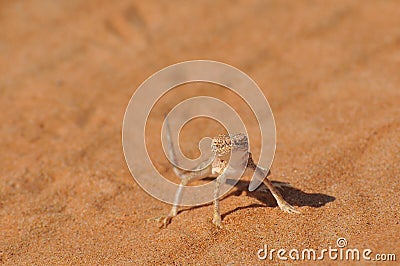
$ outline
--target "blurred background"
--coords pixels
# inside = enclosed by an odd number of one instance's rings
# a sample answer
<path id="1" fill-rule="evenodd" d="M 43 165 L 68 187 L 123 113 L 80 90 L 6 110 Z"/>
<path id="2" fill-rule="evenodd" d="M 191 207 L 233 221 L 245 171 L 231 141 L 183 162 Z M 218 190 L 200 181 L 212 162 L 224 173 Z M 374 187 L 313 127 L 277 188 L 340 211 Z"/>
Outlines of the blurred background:
<path id="1" fill-rule="evenodd" d="M 124 1 L 17 1 L 0 1 L 0 263 L 9 264 L 174 264 L 258 264 L 256 253 L 266 243 L 275 248 L 325 248 L 344 236 L 352 247 L 369 248 L 375 251 L 400 254 L 399 198 L 400 194 L 400 5 L 398 1 Z M 121 130 L 124 111 L 135 89 L 151 74 L 171 64 L 192 59 L 207 59 L 225 62 L 247 73 L 262 89 L 274 113 L 277 129 L 277 148 L 271 179 L 291 183 L 295 188 L 283 192 L 285 198 L 302 211 L 302 216 L 289 216 L 278 210 L 271 194 L 248 194 L 240 188 L 221 202 L 224 230 L 216 230 L 211 223 L 212 205 L 182 211 L 165 230 L 144 219 L 168 212 L 170 206 L 150 197 L 135 183 L 126 166 L 122 152 Z M 199 93 L 225 99 L 246 116 L 248 109 L 232 94 L 217 86 L 195 85 L 193 92 L 174 92 L 161 102 L 150 122 L 150 127 L 158 128 L 163 118 L 161 114 L 183 99 Z M 197 140 L 221 129 L 216 124 L 206 125 L 198 120 L 182 134 L 183 151 L 196 156 Z M 148 144 L 159 170 L 173 174 L 169 165 L 162 160 L 157 142 Z M 257 143 L 257 128 L 249 127 Z"/>

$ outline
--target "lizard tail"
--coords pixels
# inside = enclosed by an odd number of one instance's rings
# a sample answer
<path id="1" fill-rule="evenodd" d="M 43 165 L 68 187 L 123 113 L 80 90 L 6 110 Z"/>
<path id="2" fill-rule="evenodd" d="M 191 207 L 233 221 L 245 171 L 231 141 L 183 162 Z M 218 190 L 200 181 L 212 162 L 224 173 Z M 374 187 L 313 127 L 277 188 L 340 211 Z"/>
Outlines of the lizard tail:
<path id="1" fill-rule="evenodd" d="M 175 166 L 178 165 L 178 164 L 174 147 L 171 135 L 171 131 L 169 121 L 167 116 L 165 116 L 166 135 L 167 145 L 167 151 L 169 159 L 170 159 L 173 166 L 173 170 L 176 175 L 180 177 L 182 176 L 183 172 L 177 167 Z"/>

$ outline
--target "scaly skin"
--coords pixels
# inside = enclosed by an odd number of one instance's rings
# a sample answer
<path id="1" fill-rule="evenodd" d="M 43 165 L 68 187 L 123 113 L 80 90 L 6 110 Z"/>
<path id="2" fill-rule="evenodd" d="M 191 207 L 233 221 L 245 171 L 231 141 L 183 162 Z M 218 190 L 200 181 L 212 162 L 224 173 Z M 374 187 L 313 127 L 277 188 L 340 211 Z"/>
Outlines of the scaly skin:
<path id="1" fill-rule="evenodd" d="M 153 219 L 161 223 L 161 227 L 166 227 L 176 215 L 184 186 L 194 179 L 201 178 L 207 176 L 217 175 L 216 186 L 214 192 L 214 210 L 212 223 L 219 228 L 222 228 L 222 221 L 220 213 L 219 200 L 219 196 L 220 184 L 226 180 L 225 171 L 227 167 L 227 162 L 220 158 L 231 152 L 237 152 L 248 153 L 247 160 L 243 162 L 248 168 L 254 170 L 256 175 L 263 179 L 264 187 L 262 190 L 268 189 L 272 194 L 276 200 L 278 205 L 281 210 L 287 213 L 300 213 L 292 206 L 286 202 L 277 188 L 281 188 L 283 186 L 290 186 L 288 183 L 274 184 L 267 178 L 271 173 L 260 167 L 253 161 L 251 153 L 248 150 L 248 140 L 246 135 L 241 133 L 228 135 L 222 134 L 213 138 L 211 148 L 215 155 L 216 155 L 210 167 L 203 168 L 203 164 L 193 169 L 201 169 L 203 170 L 197 171 L 195 170 L 191 172 L 185 171 L 175 168 L 175 172 L 179 175 L 182 181 L 179 188 L 176 193 L 174 204 L 169 214 L 160 216 Z M 171 141 L 171 139 L 168 135 L 168 140 Z M 171 150 L 170 154 L 175 154 Z"/>

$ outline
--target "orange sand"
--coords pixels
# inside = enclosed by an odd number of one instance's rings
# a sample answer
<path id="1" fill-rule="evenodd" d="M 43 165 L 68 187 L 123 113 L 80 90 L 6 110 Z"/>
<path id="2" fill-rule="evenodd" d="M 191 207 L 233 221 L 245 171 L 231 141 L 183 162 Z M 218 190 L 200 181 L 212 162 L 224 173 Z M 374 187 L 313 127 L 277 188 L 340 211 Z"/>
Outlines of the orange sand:
<path id="1" fill-rule="evenodd" d="M 256 252 L 266 244 L 271 248 L 321 249 L 336 245 L 337 237 L 347 238 L 349 248 L 372 249 L 374 253 L 395 253 L 400 261 L 400 26 L 400 4 L 395 1 L 225 1 L 174 2 L 163 1 L 44 1 L 0 1 L 0 144 L 0 262 L 9 265 L 23 264 L 54 265 L 77 264 L 136 264 L 261 265 L 269 261 L 259 261 Z M 271 179 L 291 183 L 294 188 L 284 190 L 284 197 L 301 211 L 302 215 L 289 215 L 280 211 L 270 193 L 246 193 L 246 179 L 221 202 L 224 229 L 218 231 L 211 223 L 212 205 L 183 210 L 163 231 L 146 219 L 169 211 L 170 206 L 150 197 L 137 185 L 127 169 L 121 146 L 121 127 L 125 108 L 134 91 L 149 75 L 170 64 L 191 59 L 210 59 L 228 63 L 246 72 L 259 84 L 270 103 L 277 125 L 277 148 Z M 198 147 L 192 142 L 208 131 L 204 124 L 201 131 L 195 123 L 182 140 L 185 147 Z M 155 115 L 155 124 L 160 123 L 162 112 L 173 107 L 167 101 Z M 159 157 L 160 149 L 155 145 L 150 147 L 151 153 Z M 227 97 L 223 90 L 215 90 L 214 97 Z M 161 169 L 171 174 L 169 165 L 160 163 Z"/>

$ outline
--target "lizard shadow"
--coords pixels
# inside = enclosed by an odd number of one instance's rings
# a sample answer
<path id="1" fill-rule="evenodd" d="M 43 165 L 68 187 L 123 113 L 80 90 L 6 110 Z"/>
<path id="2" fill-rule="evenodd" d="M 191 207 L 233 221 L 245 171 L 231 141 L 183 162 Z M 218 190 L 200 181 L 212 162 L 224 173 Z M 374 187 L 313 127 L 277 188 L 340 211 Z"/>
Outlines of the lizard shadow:
<path id="1" fill-rule="evenodd" d="M 247 206 L 241 206 L 220 215 L 222 219 L 231 214 L 240 210 L 252 208 L 279 207 L 278 206 L 275 199 L 271 193 L 267 190 L 260 190 L 258 189 L 252 192 L 248 191 L 249 181 L 245 181 L 239 180 L 235 185 L 235 189 L 221 198 L 221 201 L 233 196 L 240 196 L 243 194 L 250 197 L 257 199 L 260 203 L 258 204 L 254 203 Z M 297 188 L 290 186 L 285 186 L 279 189 L 286 201 L 293 206 L 301 207 L 306 206 L 317 208 L 320 208 L 328 203 L 332 202 L 336 199 L 335 197 L 320 193 L 308 193 L 304 192 Z M 179 213 L 199 208 L 206 206 L 201 204 L 201 206 L 187 207 L 189 208 L 182 209 Z M 288 183 L 275 181 L 272 180 L 273 184 L 278 184 L 284 185 Z M 202 180 L 214 180 L 211 178 L 205 178 Z M 229 179 L 225 182 L 235 182 Z M 205 205 L 210 205 L 213 203 L 210 203 Z"/>

